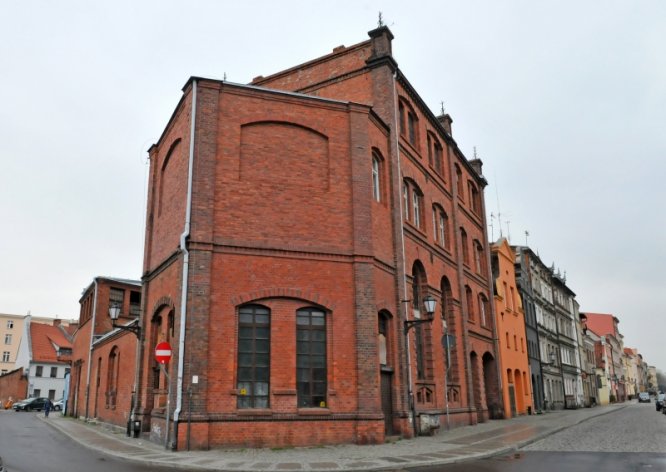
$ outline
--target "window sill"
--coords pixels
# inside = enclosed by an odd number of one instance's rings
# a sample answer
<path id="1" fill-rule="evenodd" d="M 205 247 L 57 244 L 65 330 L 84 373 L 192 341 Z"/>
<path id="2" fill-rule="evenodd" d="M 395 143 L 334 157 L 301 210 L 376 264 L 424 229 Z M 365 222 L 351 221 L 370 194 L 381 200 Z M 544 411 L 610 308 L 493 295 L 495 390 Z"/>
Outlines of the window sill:
<path id="1" fill-rule="evenodd" d="M 272 410 L 268 409 L 258 409 L 248 408 L 246 409 L 237 409 L 237 412 L 238 416 L 272 416 L 273 414 Z"/>
<path id="2" fill-rule="evenodd" d="M 298 414 L 302 416 L 314 416 L 331 415 L 332 413 L 328 407 L 320 408 L 313 407 L 311 408 L 298 408 Z"/>

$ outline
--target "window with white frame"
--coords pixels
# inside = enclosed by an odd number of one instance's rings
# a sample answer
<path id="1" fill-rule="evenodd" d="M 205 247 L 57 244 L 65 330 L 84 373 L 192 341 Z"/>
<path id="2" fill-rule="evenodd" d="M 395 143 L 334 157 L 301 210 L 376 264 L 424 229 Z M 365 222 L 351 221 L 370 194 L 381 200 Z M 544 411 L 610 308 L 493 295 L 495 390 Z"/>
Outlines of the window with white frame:
<path id="1" fill-rule="evenodd" d="M 4 344 L 7 345 L 11 345 L 12 343 L 12 334 L 5 334 Z"/>
<path id="2" fill-rule="evenodd" d="M 8 363 L 9 361 L 10 363 L 10 352 L 8 351 L 3 351 L 2 356 L 2 362 Z"/>

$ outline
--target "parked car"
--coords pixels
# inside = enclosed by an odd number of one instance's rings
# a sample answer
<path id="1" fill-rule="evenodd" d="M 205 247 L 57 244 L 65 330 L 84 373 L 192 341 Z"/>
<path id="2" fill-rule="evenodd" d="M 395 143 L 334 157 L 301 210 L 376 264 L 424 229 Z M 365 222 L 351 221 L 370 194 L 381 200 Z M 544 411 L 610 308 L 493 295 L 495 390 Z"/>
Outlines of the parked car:
<path id="1" fill-rule="evenodd" d="M 663 393 L 658 393 L 656 399 L 656 411 L 661 411 L 664 406 L 664 402 L 666 395 Z"/>
<path id="2" fill-rule="evenodd" d="M 648 392 L 640 392 L 638 396 L 638 402 L 641 403 L 649 403 L 652 401 Z"/>
<path id="3" fill-rule="evenodd" d="M 52 407 L 54 411 L 61 411 L 64 407 L 64 398 L 57 401 L 53 402 Z"/>
<path id="4" fill-rule="evenodd" d="M 33 397 L 35 398 L 30 398 L 14 403 L 12 407 L 15 411 L 31 411 L 36 410 L 40 411 L 44 409 L 44 406 L 48 398 L 42 397 Z"/>

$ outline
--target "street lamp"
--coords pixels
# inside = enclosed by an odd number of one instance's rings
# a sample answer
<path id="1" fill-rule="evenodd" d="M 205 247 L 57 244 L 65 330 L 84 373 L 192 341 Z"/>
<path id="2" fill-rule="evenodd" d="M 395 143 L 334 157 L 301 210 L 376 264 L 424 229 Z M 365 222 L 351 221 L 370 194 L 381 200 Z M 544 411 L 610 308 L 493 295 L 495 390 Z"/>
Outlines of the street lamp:
<path id="1" fill-rule="evenodd" d="M 140 326 L 134 325 L 125 326 L 116 324 L 121 312 L 121 305 L 118 303 L 111 303 L 109 307 L 109 314 L 112 321 L 112 326 L 118 329 L 130 331 L 136 335 L 139 340 L 141 335 L 141 330 Z"/>
<path id="2" fill-rule="evenodd" d="M 420 318 L 404 321 L 404 327 L 405 343 L 407 351 L 407 362 L 408 384 L 408 395 L 412 413 L 412 417 L 414 432 L 414 436 L 416 437 L 418 433 L 416 421 L 416 411 L 412 386 L 411 361 L 409 342 L 409 330 L 415 326 L 425 323 L 429 323 L 433 321 L 433 316 L 436 309 L 436 301 L 432 296 L 428 295 L 424 298 L 423 302 L 426 312 L 426 317 L 422 319 Z"/>

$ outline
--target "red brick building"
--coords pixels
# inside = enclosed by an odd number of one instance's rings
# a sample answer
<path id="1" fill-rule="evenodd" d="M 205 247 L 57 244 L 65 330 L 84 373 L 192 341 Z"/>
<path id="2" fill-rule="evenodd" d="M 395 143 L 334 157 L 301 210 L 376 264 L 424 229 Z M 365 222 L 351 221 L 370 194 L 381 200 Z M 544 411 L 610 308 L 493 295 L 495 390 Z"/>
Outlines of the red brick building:
<path id="1" fill-rule="evenodd" d="M 450 426 L 486 420 L 490 411 L 501 411 L 491 295 L 481 161 L 467 161 L 451 136 L 451 117 L 434 115 L 405 78 L 391 54 L 392 33 L 385 26 L 369 32 L 371 39 L 268 77 L 258 77 L 249 85 L 191 77 L 163 134 L 149 152 L 151 160 L 143 282 L 143 329 L 145 336 L 140 363 L 139 402 L 136 413 L 153 440 L 170 442 L 173 447 L 274 446 L 382 442 L 387 435 L 413 436 L 414 431 L 427 432 L 448 420 Z M 154 360 L 153 349 L 159 341 L 170 341 L 174 356 L 168 367 L 172 395 L 169 425 L 166 429 L 167 381 Z M 423 299 L 429 295 L 439 301 L 434 322 L 421 324 L 405 333 L 405 321 L 424 315 Z M 453 342 L 448 345 L 449 364 L 442 340 L 446 328 Z"/>
<path id="2" fill-rule="evenodd" d="M 132 332 L 113 327 L 109 312 L 110 305 L 117 303 L 120 307 L 120 315 L 116 324 L 131 327 L 138 323 L 141 305 L 141 284 L 137 281 L 105 277 L 96 277 L 83 293 L 79 301 L 81 307 L 78 328 L 73 337 L 72 365 L 67 410 L 68 415 L 125 427 L 132 411 L 136 369 L 137 337 Z"/>

